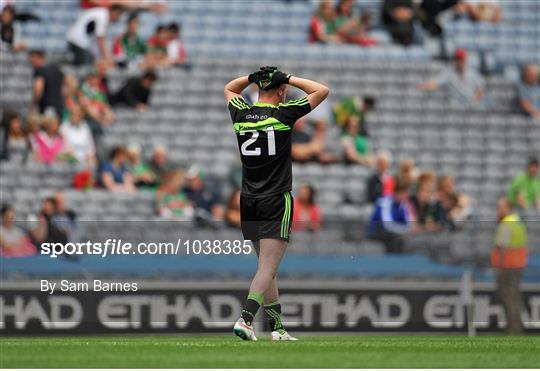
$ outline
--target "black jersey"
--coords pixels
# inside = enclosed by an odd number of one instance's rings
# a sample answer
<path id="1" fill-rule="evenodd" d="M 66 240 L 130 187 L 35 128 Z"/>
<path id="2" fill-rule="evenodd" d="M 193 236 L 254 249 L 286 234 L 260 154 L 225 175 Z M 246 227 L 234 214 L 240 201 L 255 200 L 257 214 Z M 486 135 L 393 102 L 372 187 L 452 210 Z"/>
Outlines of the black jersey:
<path id="1" fill-rule="evenodd" d="M 274 106 L 270 104 L 258 102 L 250 107 L 241 97 L 235 97 L 229 103 L 228 107 L 237 137 L 243 167 L 242 194 L 249 197 L 261 197 L 290 191 L 292 187 L 291 137 L 292 127 L 296 120 L 310 112 L 311 108 L 307 97 Z"/>

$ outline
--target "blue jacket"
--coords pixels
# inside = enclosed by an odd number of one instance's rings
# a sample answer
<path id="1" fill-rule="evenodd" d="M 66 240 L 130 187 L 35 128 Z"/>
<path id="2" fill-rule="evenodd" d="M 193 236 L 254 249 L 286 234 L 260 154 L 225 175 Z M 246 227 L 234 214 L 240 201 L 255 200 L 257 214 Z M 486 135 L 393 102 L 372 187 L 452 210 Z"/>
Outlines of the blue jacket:
<path id="1" fill-rule="evenodd" d="M 399 234 L 405 234 L 409 232 L 411 227 L 411 214 L 408 206 L 405 202 L 400 203 L 396 202 L 391 196 L 379 198 L 376 202 L 376 207 L 371 217 L 368 228 L 368 235 L 375 236 L 377 232 L 384 231 Z"/>

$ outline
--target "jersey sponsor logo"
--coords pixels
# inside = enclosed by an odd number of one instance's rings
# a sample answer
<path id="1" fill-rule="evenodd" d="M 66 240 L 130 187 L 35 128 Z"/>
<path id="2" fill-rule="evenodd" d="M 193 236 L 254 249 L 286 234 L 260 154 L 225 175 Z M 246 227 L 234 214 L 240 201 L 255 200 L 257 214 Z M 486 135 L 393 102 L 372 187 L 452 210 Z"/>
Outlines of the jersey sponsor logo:
<path id="1" fill-rule="evenodd" d="M 270 117 L 267 115 L 249 114 L 244 117 L 249 120 L 265 120 Z"/>

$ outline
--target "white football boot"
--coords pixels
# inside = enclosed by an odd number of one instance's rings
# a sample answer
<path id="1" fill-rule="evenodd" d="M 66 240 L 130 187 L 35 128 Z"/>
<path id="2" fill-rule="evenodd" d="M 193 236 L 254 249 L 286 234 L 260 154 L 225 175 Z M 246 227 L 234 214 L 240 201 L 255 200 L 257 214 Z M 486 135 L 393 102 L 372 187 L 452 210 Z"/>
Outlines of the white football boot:
<path id="1" fill-rule="evenodd" d="M 243 318 L 240 318 L 235 324 L 233 328 L 233 333 L 242 339 L 248 341 L 257 341 L 253 327 L 246 324 Z"/>
<path id="2" fill-rule="evenodd" d="M 292 336 L 285 331 L 283 329 L 283 332 L 275 331 L 274 330 L 271 334 L 271 340 L 274 341 L 298 341 L 298 339 Z"/>

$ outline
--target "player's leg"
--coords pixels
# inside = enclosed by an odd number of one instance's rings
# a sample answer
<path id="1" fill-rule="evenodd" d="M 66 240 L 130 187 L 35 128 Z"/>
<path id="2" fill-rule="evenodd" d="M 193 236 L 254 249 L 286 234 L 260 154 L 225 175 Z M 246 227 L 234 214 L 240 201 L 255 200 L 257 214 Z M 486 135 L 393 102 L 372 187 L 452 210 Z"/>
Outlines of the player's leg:
<path id="1" fill-rule="evenodd" d="M 278 239 L 262 239 L 260 242 L 261 247 L 259 253 L 258 266 L 257 271 L 252 281 L 247 299 L 244 305 L 241 316 L 233 328 L 235 334 L 245 340 L 256 340 L 252 326 L 253 320 L 257 312 L 264 302 L 264 294 L 270 287 L 276 275 L 279 264 L 285 252 L 286 242 Z"/>
<path id="2" fill-rule="evenodd" d="M 272 281 L 269 288 L 263 293 L 264 300 L 265 306 L 269 303 L 271 303 L 277 301 L 279 297 L 279 295 L 277 283 L 277 274 Z M 254 249 L 258 258 L 259 258 L 260 248 L 260 243 L 261 242 L 257 241 L 253 243 Z"/>
<path id="3" fill-rule="evenodd" d="M 245 313 L 246 317 L 245 320 L 251 322 L 250 314 L 256 315 L 255 314 L 264 301 L 264 293 L 271 288 L 273 282 L 276 276 L 279 265 L 286 249 L 286 241 L 275 239 L 266 238 L 260 240 L 260 247 L 257 271 L 253 279 L 250 287 L 248 299 L 251 296 L 253 300 L 248 300 L 249 304 L 249 308 L 248 313 Z"/>
<path id="4" fill-rule="evenodd" d="M 242 312 L 242 317 L 235 326 L 235 333 L 244 339 L 254 337 L 253 330 L 251 326 L 254 316 L 265 301 L 275 310 L 271 312 L 276 320 L 275 312 L 280 312 L 280 307 L 276 301 L 278 294 L 276 277 L 278 268 L 286 249 L 291 225 L 293 208 L 291 194 L 287 192 L 283 194 L 261 199 L 253 200 L 245 199 L 242 219 L 246 220 L 245 216 L 253 212 L 252 218 L 258 222 L 253 228 L 247 228 L 250 224 L 246 222 L 241 225 L 245 236 L 256 236 L 252 240 L 259 259 L 257 271 L 251 283 L 249 294 Z M 277 322 L 281 323 L 280 315 Z"/>
<path id="5" fill-rule="evenodd" d="M 246 197 L 241 195 L 240 201 L 241 217 L 241 228 L 245 240 L 251 240 L 256 250 L 259 248 L 259 239 L 258 232 L 259 228 L 257 218 L 257 199 Z M 252 326 L 252 321 L 254 314 L 260 305 L 259 302 L 263 302 L 263 298 L 255 294 L 249 293 L 246 303 L 242 312 L 242 317 L 233 325 L 233 332 L 238 336 L 244 340 L 257 340 L 254 330 Z"/>
<path id="6" fill-rule="evenodd" d="M 272 340 L 290 340 L 294 341 L 298 340 L 287 333 L 284 327 L 281 316 L 281 305 L 279 301 L 279 291 L 277 281 L 277 274 L 272 281 L 269 288 L 263 293 L 264 301 L 264 310 L 268 320 L 271 331 L 271 336 Z M 259 256 L 260 248 L 260 244 L 257 240 L 253 245 L 258 258 Z"/>

